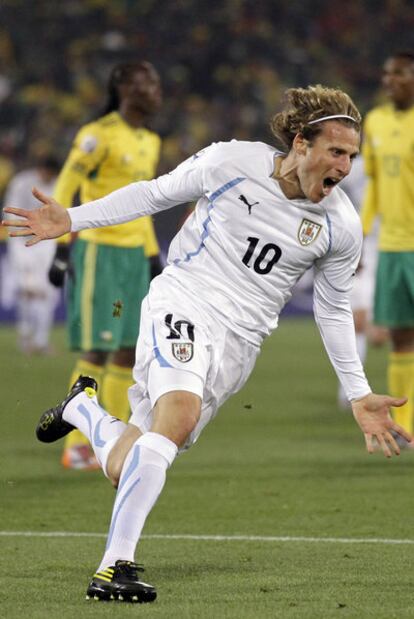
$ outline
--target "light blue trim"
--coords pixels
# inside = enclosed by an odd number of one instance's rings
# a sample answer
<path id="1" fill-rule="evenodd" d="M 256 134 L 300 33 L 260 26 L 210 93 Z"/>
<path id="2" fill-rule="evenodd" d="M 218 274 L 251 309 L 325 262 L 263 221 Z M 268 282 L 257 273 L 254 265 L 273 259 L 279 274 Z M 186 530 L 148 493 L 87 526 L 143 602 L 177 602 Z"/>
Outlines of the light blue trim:
<path id="1" fill-rule="evenodd" d="M 99 406 L 97 406 L 95 402 L 92 402 L 100 411 L 102 415 L 101 419 L 97 422 L 94 433 L 92 433 L 92 421 L 91 416 L 88 410 L 85 405 L 79 404 L 77 408 L 78 412 L 85 418 L 88 424 L 89 430 L 89 437 L 98 447 L 102 447 L 107 443 L 101 439 L 99 435 L 99 428 L 102 421 L 106 414 L 102 410 Z"/>
<path id="2" fill-rule="evenodd" d="M 139 464 L 140 454 L 140 449 L 139 445 L 136 445 L 133 453 L 131 461 L 126 472 L 122 477 L 122 481 L 118 489 L 117 494 L 117 499 L 120 494 L 122 490 L 126 483 L 133 473 L 137 468 Z M 106 546 L 106 550 L 107 550 L 111 542 L 114 530 L 119 513 L 123 506 L 126 500 L 138 483 L 139 483 L 141 479 L 139 476 L 137 479 L 131 486 L 122 498 L 113 516 L 111 523 Z"/>
<path id="3" fill-rule="evenodd" d="M 158 362 L 161 367 L 168 367 L 172 368 L 173 367 L 161 354 L 158 347 L 156 339 L 154 322 L 152 328 L 153 344 L 153 348 L 155 356 Z"/>
<path id="4" fill-rule="evenodd" d="M 92 423 L 90 414 L 86 407 L 82 404 L 79 404 L 77 408 L 78 412 L 85 418 L 88 424 L 89 430 L 89 435 L 91 438 L 92 434 Z"/>
<path id="5" fill-rule="evenodd" d="M 214 201 L 221 195 L 236 185 L 245 180 L 245 177 L 237 177 L 224 185 L 218 189 L 210 196 L 209 201 L 209 205 L 207 211 L 208 216 L 202 223 L 203 231 L 201 235 L 200 244 L 198 248 L 194 251 L 187 254 L 184 259 L 179 258 L 175 259 L 173 263 L 177 264 L 181 262 L 186 262 L 190 261 L 193 257 L 197 256 L 205 246 L 204 242 L 209 235 L 208 227 L 211 220 L 210 213 L 215 206 Z"/>
<path id="6" fill-rule="evenodd" d="M 93 442 L 97 447 L 101 447 L 105 446 L 106 442 L 100 436 L 100 426 L 104 418 L 104 415 L 98 422 L 96 425 L 93 438 Z"/>
<path id="7" fill-rule="evenodd" d="M 327 253 L 331 251 L 332 243 L 332 224 L 328 214 L 326 214 L 326 218 L 328 227 L 328 239 L 329 237 L 328 248 Z"/>

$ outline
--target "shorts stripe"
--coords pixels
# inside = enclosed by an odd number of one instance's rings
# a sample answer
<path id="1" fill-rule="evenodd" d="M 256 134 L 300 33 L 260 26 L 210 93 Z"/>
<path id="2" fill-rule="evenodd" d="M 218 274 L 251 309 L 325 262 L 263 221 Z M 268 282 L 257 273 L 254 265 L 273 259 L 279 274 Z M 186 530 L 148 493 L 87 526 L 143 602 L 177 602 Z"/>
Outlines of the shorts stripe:
<path id="1" fill-rule="evenodd" d="M 153 339 L 154 353 L 156 358 L 158 362 L 161 367 L 166 367 L 171 368 L 173 367 L 162 355 L 159 350 L 156 338 L 154 322 L 152 325 L 152 333 Z"/>
<path id="2" fill-rule="evenodd" d="M 95 276 L 98 246 L 93 243 L 89 243 L 86 249 L 84 261 L 84 276 L 82 284 L 81 301 L 81 316 L 82 350 L 90 350 L 92 346 L 93 305 L 93 298 L 95 287 Z"/>

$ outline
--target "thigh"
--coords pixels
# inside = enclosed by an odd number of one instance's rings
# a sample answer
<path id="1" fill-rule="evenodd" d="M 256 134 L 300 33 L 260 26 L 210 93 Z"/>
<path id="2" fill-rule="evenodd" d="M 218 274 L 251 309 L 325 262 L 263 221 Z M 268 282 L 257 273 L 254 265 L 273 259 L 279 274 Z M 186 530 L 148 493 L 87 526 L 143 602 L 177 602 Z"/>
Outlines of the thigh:
<path id="1" fill-rule="evenodd" d="M 196 310 L 187 304 L 187 310 L 179 309 L 171 300 L 165 299 L 165 307 L 152 308 L 147 297 L 142 305 L 140 332 L 137 344 L 135 365 L 133 371 L 135 383 L 129 390 L 129 395 L 132 413 L 131 421 L 145 431 L 149 430 L 152 424 L 152 409 L 160 398 L 169 392 L 178 391 L 190 392 L 202 399 L 206 380 L 210 365 L 210 343 L 205 325 L 199 323 Z"/>

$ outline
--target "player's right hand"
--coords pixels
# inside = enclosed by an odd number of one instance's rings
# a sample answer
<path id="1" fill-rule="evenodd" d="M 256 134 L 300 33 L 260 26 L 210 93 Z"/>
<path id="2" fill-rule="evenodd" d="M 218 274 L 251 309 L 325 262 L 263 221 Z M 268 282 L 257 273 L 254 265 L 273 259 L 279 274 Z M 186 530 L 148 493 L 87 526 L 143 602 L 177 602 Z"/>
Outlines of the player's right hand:
<path id="1" fill-rule="evenodd" d="M 10 207 L 5 207 L 4 212 L 18 216 L 20 219 L 7 219 L 2 221 L 2 225 L 11 228 L 17 228 L 10 231 L 9 236 L 14 237 L 27 236 L 32 238 L 26 242 L 26 246 L 31 246 L 42 240 L 57 238 L 71 231 L 71 221 L 67 209 L 60 205 L 53 199 L 40 192 L 37 188 L 33 188 L 32 193 L 43 205 L 36 209 L 32 210 Z"/>
<path id="2" fill-rule="evenodd" d="M 61 243 L 57 245 L 56 251 L 53 260 L 49 269 L 48 276 L 50 283 L 56 287 L 61 287 L 64 285 L 65 277 L 66 273 L 70 273 L 70 245 Z"/>

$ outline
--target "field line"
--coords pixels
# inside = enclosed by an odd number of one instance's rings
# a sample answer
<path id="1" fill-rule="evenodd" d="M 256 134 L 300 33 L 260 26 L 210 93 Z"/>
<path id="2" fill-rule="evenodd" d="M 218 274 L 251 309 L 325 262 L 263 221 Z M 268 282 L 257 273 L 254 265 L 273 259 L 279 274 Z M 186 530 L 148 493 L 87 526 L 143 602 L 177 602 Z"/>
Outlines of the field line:
<path id="1" fill-rule="evenodd" d="M 141 539 L 182 540 L 209 541 L 228 541 L 290 543 L 300 542 L 305 543 L 326 543 L 349 544 L 374 544 L 397 545 L 414 545 L 414 539 L 361 538 L 318 537 L 294 536 L 259 536 L 237 535 L 209 535 L 175 534 L 151 534 L 147 535 L 143 535 Z M 46 532 L 35 531 L 0 531 L 0 537 L 27 537 L 50 538 L 105 538 L 107 533 L 87 532 L 53 531 Z"/>

